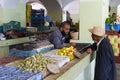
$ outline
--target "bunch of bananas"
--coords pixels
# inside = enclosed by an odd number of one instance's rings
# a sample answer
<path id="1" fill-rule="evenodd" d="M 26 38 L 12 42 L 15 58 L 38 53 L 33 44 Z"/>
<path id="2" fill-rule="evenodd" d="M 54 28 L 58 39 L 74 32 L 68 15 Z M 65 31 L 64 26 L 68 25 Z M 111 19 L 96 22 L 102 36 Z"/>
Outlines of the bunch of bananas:
<path id="1" fill-rule="evenodd" d="M 17 68 L 23 68 L 23 70 L 24 68 L 23 73 L 26 72 L 32 72 L 32 71 L 36 73 L 39 71 L 47 71 L 47 64 L 52 63 L 52 60 L 48 58 L 46 58 L 43 56 L 39 54 L 37 54 L 33 56 L 26 59 L 22 62 L 19 64 L 18 64 Z"/>

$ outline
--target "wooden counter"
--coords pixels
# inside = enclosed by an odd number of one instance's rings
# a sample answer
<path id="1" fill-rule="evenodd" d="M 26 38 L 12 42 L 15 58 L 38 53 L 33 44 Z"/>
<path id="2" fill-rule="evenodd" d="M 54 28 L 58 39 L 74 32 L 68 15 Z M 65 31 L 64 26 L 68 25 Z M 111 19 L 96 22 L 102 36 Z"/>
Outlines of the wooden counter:
<path id="1" fill-rule="evenodd" d="M 76 59 L 73 60 L 64 66 L 60 69 L 60 73 L 58 74 L 51 74 L 47 76 L 44 80 L 85 80 L 83 79 L 87 80 L 92 80 L 93 76 L 91 79 L 90 78 L 93 74 L 90 73 L 94 73 L 94 60 L 95 54 L 89 54 L 85 53 L 81 55 L 81 59 L 76 58 Z M 84 71 L 89 72 L 86 76 L 83 76 L 84 72 Z M 86 69 L 88 70 L 85 70 Z M 86 78 L 88 79 L 85 79 Z"/>

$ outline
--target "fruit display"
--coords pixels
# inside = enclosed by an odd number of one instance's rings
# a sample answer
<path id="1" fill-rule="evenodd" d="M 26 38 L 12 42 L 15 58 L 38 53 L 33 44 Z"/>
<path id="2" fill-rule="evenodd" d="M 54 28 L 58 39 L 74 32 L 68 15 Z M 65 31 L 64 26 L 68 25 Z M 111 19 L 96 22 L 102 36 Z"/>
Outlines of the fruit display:
<path id="1" fill-rule="evenodd" d="M 32 71 L 36 73 L 39 71 L 47 71 L 47 64 L 52 63 L 52 60 L 48 58 L 46 58 L 43 56 L 39 54 L 37 54 L 33 56 L 25 59 L 24 61 L 19 64 L 18 64 L 17 68 L 23 68 L 23 73 L 26 72 L 32 72 Z"/>
<path id="2" fill-rule="evenodd" d="M 69 56 L 71 61 L 72 60 L 74 59 L 74 53 L 77 51 L 76 48 L 75 48 L 72 46 L 68 48 L 65 48 L 65 47 L 60 50 L 57 52 L 56 53 L 57 55 L 64 56 Z"/>
<path id="3" fill-rule="evenodd" d="M 117 56 L 119 56 L 120 52 L 120 35 L 108 35 L 108 38 L 112 46 L 114 51 L 114 55 Z"/>

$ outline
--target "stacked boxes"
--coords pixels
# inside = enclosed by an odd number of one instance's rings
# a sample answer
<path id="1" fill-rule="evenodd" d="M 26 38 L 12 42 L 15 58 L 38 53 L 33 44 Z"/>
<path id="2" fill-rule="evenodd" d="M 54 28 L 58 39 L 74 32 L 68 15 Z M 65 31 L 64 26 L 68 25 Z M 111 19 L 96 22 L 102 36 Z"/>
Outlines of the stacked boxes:
<path id="1" fill-rule="evenodd" d="M 6 31 L 14 29 L 15 30 L 20 30 L 21 25 L 20 22 L 15 21 L 11 21 L 8 23 L 4 23 L 3 26 L 3 32 L 7 32 Z"/>
<path id="2" fill-rule="evenodd" d="M 32 10 L 31 19 L 31 26 L 35 27 L 44 26 L 44 9 L 39 9 L 41 10 Z"/>

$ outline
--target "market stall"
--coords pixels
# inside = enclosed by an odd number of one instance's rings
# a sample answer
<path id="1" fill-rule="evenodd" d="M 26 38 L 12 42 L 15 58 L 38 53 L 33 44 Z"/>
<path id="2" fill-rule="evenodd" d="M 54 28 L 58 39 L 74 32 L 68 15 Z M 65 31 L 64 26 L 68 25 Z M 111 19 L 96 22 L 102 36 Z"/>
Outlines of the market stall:
<path id="1" fill-rule="evenodd" d="M 52 74 L 52 73 L 48 71 L 46 73 L 46 69 L 44 72 L 43 70 L 41 75 L 40 73 L 42 72 L 39 72 L 33 75 L 30 76 L 32 77 L 28 76 L 31 78 L 26 79 L 29 80 L 42 80 L 43 76 L 44 78 L 44 80 L 72 80 L 70 79 L 75 80 L 76 79 L 77 80 L 77 78 L 80 78 L 80 74 L 82 74 L 85 69 L 88 68 L 90 69 L 90 65 L 89 65 L 94 59 L 94 54 L 87 54 L 86 52 L 82 54 L 80 59 L 76 58 L 73 60 L 69 62 L 66 63 L 68 64 L 63 65 L 60 69 L 59 67 L 60 71 L 60 72 L 56 74 Z M 18 60 L 20 61 L 16 61 L 8 64 L 5 66 L 15 67 L 24 60 Z M 81 76 L 81 78 L 84 77 L 86 76 Z M 24 72 L 22 75 L 25 74 Z M 27 76 L 27 71 L 26 74 Z M 21 75 L 20 73 L 19 75 Z M 90 77 L 89 75 L 88 77 Z M 24 80 L 23 78 L 22 80 Z M 85 63 L 87 64 L 84 64 Z M 37 78 L 38 76 L 38 79 Z"/>
<path id="2" fill-rule="evenodd" d="M 25 79 L 30 80 L 42 80 L 44 76 L 44 79 L 47 80 L 67 80 L 81 78 L 81 79 L 86 76 L 83 76 L 81 77 L 79 76 L 85 72 L 82 71 L 86 70 L 87 67 L 89 72 L 89 69 L 92 70 L 90 69 L 92 68 L 86 66 L 92 66 L 88 64 L 92 64 L 90 63 L 94 61 L 94 54 L 88 54 L 85 52 L 82 54 L 81 55 L 80 60 L 79 58 L 75 58 L 70 61 L 71 56 L 67 55 L 69 56 L 61 55 L 60 55 L 56 53 L 62 50 L 66 48 L 64 48 L 60 50 L 52 50 L 48 52 L 41 54 L 43 55 L 39 54 L 36 54 L 32 56 L 22 60 L 18 60 L 7 64 L 5 66 L 1 66 L 0 69 L 0 70 L 4 68 L 5 69 L 7 70 L 3 71 L 2 71 L 4 74 L 1 76 L 0 75 L 0 79 L 3 79 L 7 77 L 7 76 L 8 75 L 3 72 L 7 71 L 8 69 L 11 74 L 16 74 L 14 73 L 18 72 L 16 76 L 9 75 L 10 76 L 11 76 L 8 80 L 12 79 L 27 80 Z M 51 61 L 53 61 L 54 65 L 58 66 L 57 67 L 56 69 L 55 66 L 54 67 L 53 65 L 54 69 L 49 68 L 47 65 L 52 63 Z M 39 63 L 40 63 L 42 64 L 38 64 L 37 63 L 39 59 Z M 56 72 L 58 68 L 58 72 L 56 74 Z M 43 65 L 45 62 L 46 66 Z M 73 75 L 72 79 L 70 76 L 72 76 Z M 17 76 L 18 74 L 19 76 L 18 78 Z M 24 76 L 22 75 L 26 75 L 26 77 Z M 32 66 L 31 67 L 30 66 L 31 64 Z M 32 67 L 33 66 L 35 67 L 37 68 Z M 37 71 L 36 69 L 37 69 L 39 70 Z M 38 68 L 39 67 L 40 67 L 42 68 Z M 37 66 L 37 65 L 39 66 L 37 67 Z M 29 68 L 27 68 L 28 66 Z M 90 70 L 90 74 L 91 72 Z M 88 77 L 90 77 L 89 75 Z M 46 62 L 47 60 L 47 63 Z M 32 72 L 31 70 L 32 69 Z M 11 71 L 12 70 L 14 71 Z M 80 71 L 77 71 L 78 70 Z"/>

